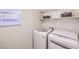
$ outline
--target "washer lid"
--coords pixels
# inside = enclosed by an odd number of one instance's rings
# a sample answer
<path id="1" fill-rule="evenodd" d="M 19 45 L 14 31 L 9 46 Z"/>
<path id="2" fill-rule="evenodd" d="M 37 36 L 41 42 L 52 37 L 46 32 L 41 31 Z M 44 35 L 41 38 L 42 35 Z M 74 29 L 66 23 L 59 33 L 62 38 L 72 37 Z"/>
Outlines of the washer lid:
<path id="1" fill-rule="evenodd" d="M 62 37 L 69 38 L 73 39 L 78 40 L 77 34 L 76 33 L 63 30 L 55 30 L 51 33 L 54 35 L 56 35 Z"/>
<path id="2" fill-rule="evenodd" d="M 41 28 L 36 30 L 39 30 L 37 31 L 47 32 L 48 30 L 49 29 Z"/>
<path id="3" fill-rule="evenodd" d="M 49 28 L 40 27 L 36 29 L 37 31 L 44 32 L 49 32 L 53 30 Z"/>

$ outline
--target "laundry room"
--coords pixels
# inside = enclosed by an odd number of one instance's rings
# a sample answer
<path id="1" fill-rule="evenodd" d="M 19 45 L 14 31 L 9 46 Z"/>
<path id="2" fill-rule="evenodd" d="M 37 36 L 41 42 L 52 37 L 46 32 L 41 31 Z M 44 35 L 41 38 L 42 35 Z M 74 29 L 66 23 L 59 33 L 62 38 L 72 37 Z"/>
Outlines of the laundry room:
<path id="1" fill-rule="evenodd" d="M 79 47 L 78 36 L 79 38 L 79 9 L 13 9 L 15 10 L 9 9 L 0 9 L 0 49 L 78 49 Z"/>
<path id="2" fill-rule="evenodd" d="M 0 3 L 0 59 L 79 59 L 79 0 L 78 1 L 76 0 L 1 0 Z"/>

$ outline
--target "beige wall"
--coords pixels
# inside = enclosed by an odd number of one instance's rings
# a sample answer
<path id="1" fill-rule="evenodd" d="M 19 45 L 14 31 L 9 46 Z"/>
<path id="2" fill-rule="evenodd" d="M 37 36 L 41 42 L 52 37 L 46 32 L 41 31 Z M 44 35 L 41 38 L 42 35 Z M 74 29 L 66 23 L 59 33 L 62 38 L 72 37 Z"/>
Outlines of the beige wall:
<path id="1" fill-rule="evenodd" d="M 33 35 L 33 29 L 34 29 L 40 25 L 41 24 L 39 20 L 40 16 L 40 14 L 38 10 L 32 10 L 24 9 L 26 10 L 21 10 L 21 17 L 22 15 L 21 20 L 21 26 L 15 26 L 1 27 L 0 30 L 0 48 L 32 48 L 33 46 L 32 47 L 33 42 L 32 37 L 33 39 L 32 33 Z"/>
<path id="2" fill-rule="evenodd" d="M 55 10 L 53 11 L 52 9 L 51 11 L 47 11 L 44 13 L 51 15 L 52 16 L 52 20 L 46 21 L 44 21 L 42 25 L 45 27 L 54 27 L 56 29 L 62 29 L 75 32 L 78 34 L 78 38 L 79 36 L 79 18 L 62 18 L 64 19 L 60 18 L 59 18 L 62 11 L 58 11 L 60 10 L 56 11 Z M 71 11 L 73 12 L 76 13 L 74 12 L 79 13 L 79 10 L 76 11 L 76 10 Z M 53 19 L 53 17 L 56 18 L 58 17 L 58 19 Z M 77 16 L 79 16 L 78 14 Z"/>

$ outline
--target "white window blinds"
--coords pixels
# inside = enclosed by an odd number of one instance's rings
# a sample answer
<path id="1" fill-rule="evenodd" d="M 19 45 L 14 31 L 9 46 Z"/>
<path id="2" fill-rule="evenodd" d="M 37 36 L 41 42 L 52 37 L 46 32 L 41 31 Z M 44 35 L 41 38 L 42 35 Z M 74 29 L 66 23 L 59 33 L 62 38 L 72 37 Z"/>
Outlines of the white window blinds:
<path id="1" fill-rule="evenodd" d="M 4 26 L 15 25 L 20 25 L 21 15 L 20 17 L 21 11 L 18 9 L 0 9 L 0 26 Z"/>

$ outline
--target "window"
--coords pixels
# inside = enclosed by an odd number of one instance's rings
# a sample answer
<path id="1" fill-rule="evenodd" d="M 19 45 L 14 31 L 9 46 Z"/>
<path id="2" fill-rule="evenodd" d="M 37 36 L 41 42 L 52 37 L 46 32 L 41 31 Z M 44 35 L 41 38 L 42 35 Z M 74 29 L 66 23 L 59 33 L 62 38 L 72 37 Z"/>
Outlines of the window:
<path id="1" fill-rule="evenodd" d="M 0 26 L 4 26 L 15 25 L 20 25 L 20 20 L 21 16 L 20 18 L 21 11 L 18 9 L 0 9 Z"/>

